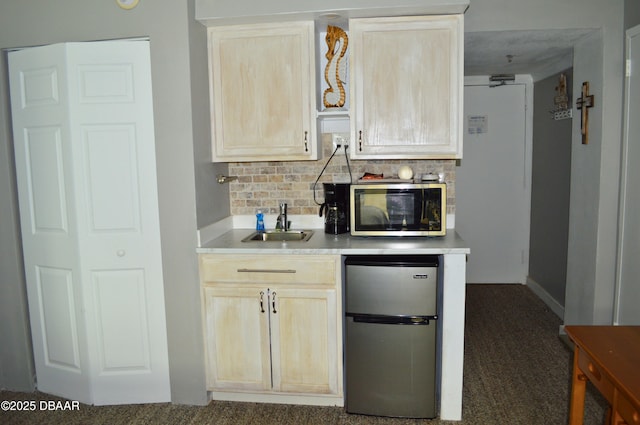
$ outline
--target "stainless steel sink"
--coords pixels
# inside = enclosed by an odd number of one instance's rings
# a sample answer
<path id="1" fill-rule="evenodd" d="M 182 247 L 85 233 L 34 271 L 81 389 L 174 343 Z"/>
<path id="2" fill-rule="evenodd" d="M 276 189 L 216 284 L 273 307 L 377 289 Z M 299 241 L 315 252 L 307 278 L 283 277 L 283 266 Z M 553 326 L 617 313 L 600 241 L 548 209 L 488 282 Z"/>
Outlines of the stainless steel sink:
<path id="1" fill-rule="evenodd" d="M 289 230 L 285 231 L 281 230 L 270 230 L 268 231 L 257 231 L 242 239 L 242 242 L 305 242 L 309 240 L 315 232 L 312 230 Z"/>

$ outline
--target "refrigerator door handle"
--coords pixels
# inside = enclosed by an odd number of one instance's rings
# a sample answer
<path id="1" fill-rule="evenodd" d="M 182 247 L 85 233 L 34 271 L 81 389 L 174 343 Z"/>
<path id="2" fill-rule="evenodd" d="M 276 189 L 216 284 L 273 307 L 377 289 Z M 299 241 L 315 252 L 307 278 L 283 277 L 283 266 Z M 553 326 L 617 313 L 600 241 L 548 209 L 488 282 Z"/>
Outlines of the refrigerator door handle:
<path id="1" fill-rule="evenodd" d="M 431 320 L 438 320 L 438 315 L 422 315 L 418 316 L 410 315 L 394 315 L 396 316 L 388 315 L 365 314 L 349 313 L 345 313 L 346 317 L 351 317 L 355 323 L 387 324 L 408 325 L 429 325 Z"/>

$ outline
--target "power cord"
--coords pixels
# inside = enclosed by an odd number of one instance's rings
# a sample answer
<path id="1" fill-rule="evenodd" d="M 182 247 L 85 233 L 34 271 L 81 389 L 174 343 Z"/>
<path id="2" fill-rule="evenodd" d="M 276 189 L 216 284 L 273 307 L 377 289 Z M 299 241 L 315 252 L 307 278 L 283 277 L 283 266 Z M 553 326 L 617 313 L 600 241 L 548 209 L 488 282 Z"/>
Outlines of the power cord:
<path id="1" fill-rule="evenodd" d="M 353 179 L 351 170 L 349 160 L 347 153 L 349 145 L 344 144 L 344 153 L 346 162 L 350 177 L 350 183 L 353 183 Z"/>
<path id="2" fill-rule="evenodd" d="M 335 149 L 331 155 L 327 162 L 321 171 L 319 175 L 313 185 L 313 196 L 314 202 L 318 205 L 323 205 L 317 201 L 316 198 L 316 186 L 319 180 L 329 164 L 341 146 L 340 144 L 337 144 Z"/>

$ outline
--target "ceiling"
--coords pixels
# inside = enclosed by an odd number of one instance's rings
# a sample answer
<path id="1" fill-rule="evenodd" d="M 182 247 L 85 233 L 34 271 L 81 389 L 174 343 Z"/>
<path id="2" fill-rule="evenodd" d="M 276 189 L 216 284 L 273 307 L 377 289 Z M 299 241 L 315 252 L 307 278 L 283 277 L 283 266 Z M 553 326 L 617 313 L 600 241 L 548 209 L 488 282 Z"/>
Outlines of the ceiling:
<path id="1" fill-rule="evenodd" d="M 560 29 L 556 30 L 491 31 L 475 32 L 465 32 L 465 76 L 470 76 L 504 74 L 531 74 L 534 81 L 540 80 L 572 66 L 573 56 L 573 47 L 578 40 L 591 34 L 595 29 Z"/>

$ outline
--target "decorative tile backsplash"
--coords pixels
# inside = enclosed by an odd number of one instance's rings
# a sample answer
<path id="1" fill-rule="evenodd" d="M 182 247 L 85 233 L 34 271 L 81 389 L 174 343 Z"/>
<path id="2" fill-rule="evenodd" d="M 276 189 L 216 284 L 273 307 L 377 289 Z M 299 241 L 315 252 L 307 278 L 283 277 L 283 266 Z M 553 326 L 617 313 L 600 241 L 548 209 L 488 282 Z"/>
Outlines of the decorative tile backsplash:
<path id="1" fill-rule="evenodd" d="M 277 214 L 281 202 L 288 203 L 288 214 L 317 214 L 323 199 L 323 182 L 350 182 L 350 177 L 343 149 L 339 150 L 326 168 L 316 187 L 314 200 L 313 185 L 333 151 L 331 134 L 323 134 L 322 139 L 324 154 L 322 159 L 317 161 L 268 162 L 246 162 L 229 164 L 229 175 L 238 176 L 238 180 L 230 183 L 231 215 L 251 215 L 260 209 L 266 214 Z M 365 172 L 378 174 L 382 173 L 386 177 L 397 176 L 398 169 L 403 165 L 411 166 L 415 174 L 435 173 L 442 175 L 447 185 L 447 213 L 455 214 L 455 174 L 456 160 L 349 160 L 353 182 L 362 177 Z"/>

